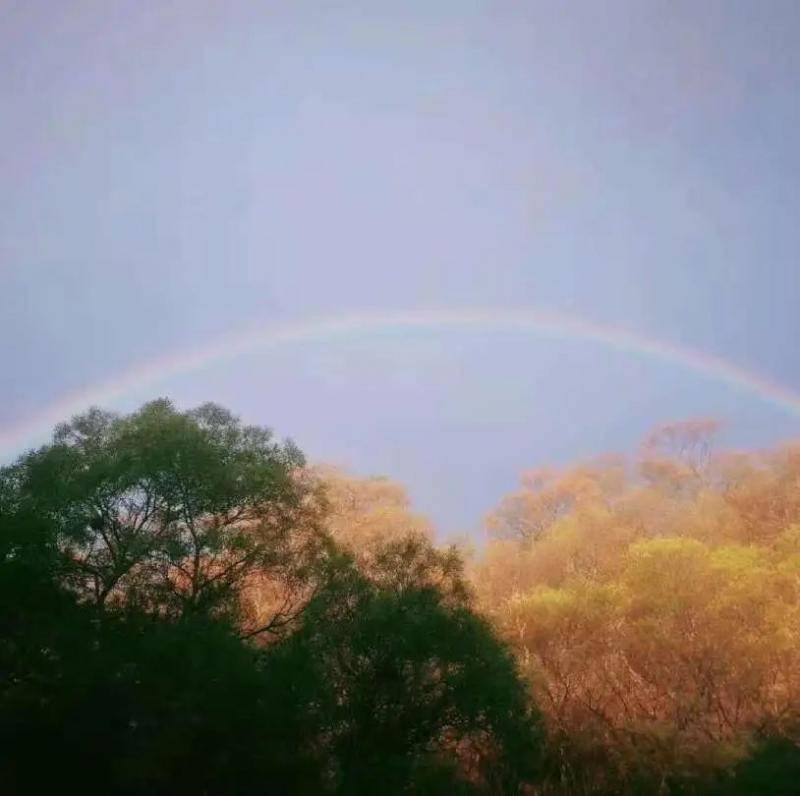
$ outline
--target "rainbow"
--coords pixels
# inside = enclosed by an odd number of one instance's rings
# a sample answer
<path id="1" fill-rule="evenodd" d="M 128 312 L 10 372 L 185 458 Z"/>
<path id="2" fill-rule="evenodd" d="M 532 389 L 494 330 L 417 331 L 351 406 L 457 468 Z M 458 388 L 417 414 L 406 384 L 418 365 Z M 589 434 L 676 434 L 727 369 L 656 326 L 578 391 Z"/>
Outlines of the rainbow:
<path id="1" fill-rule="evenodd" d="M 133 367 L 108 380 L 67 395 L 31 417 L 0 431 L 0 456 L 9 457 L 33 443 L 42 441 L 57 423 L 93 405 L 109 405 L 128 394 L 173 376 L 201 370 L 216 362 L 232 359 L 253 351 L 306 342 L 332 342 L 337 339 L 396 331 L 459 329 L 472 329 L 488 333 L 507 331 L 566 340 L 586 341 L 604 345 L 616 350 L 665 362 L 692 371 L 760 399 L 800 418 L 800 395 L 721 358 L 668 342 L 647 337 L 616 327 L 594 323 L 569 315 L 533 311 L 495 310 L 439 310 L 346 315 L 254 328 L 226 336 L 213 343 L 196 349 L 164 355 Z"/>

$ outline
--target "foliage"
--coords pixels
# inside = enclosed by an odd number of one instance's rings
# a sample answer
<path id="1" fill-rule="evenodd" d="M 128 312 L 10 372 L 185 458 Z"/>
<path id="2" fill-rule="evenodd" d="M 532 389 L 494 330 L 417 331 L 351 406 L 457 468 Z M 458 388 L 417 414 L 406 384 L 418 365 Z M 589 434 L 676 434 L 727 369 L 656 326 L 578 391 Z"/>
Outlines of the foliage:
<path id="1" fill-rule="evenodd" d="M 786 446 L 761 454 L 715 453 L 711 443 L 718 426 L 710 421 L 694 421 L 662 428 L 649 437 L 634 463 L 611 459 L 557 472 L 524 476 L 522 489 L 503 501 L 489 520 L 489 529 L 500 536 L 473 567 L 472 578 L 482 606 L 515 649 L 549 728 L 554 787 L 572 792 L 705 788 L 713 777 L 748 757 L 755 739 L 766 734 L 795 741 L 800 696 L 800 447 Z"/>
<path id="2" fill-rule="evenodd" d="M 166 401 L 157 401 L 124 418 L 93 410 L 58 429 L 53 442 L 0 471 L 0 778 L 11 793 L 39 793 L 57 789 L 91 793 L 374 793 L 514 793 L 538 772 L 538 723 L 511 655 L 489 625 L 473 612 L 461 562 L 454 550 L 439 550 L 417 524 L 396 523 L 383 538 L 371 532 L 368 544 L 345 543 L 342 516 L 321 500 L 317 476 L 301 469 L 303 458 L 292 444 L 276 444 L 266 430 L 246 426 L 213 404 L 181 413 Z M 374 513 L 362 523 L 351 513 L 354 528 L 381 521 Z"/>
<path id="3" fill-rule="evenodd" d="M 11 792 L 36 793 L 66 787 L 92 793 L 365 793 L 691 794 L 788 793 L 796 791 L 800 718 L 800 446 L 788 444 L 762 453 L 720 452 L 712 446 L 719 425 L 709 420 L 672 424 L 650 434 L 632 462 L 616 455 L 571 468 L 531 470 L 486 520 L 492 539 L 466 568 L 459 549 L 436 546 L 428 521 L 413 512 L 403 487 L 385 478 L 358 478 L 327 467 L 307 467 L 298 449 L 210 404 L 185 413 L 160 399 L 123 418 L 94 410 L 58 428 L 52 442 L 0 471 L 0 776 Z"/>
<path id="4" fill-rule="evenodd" d="M 382 578 L 370 579 L 347 567 L 307 606 L 300 629 L 278 650 L 275 660 L 304 673 L 315 686 L 307 690 L 308 710 L 316 713 L 316 721 L 321 727 L 335 788 L 344 793 L 373 793 L 377 787 L 397 794 L 414 787 L 419 775 L 453 771 L 447 782 L 486 787 L 492 793 L 514 792 L 521 775 L 536 773 L 536 726 L 512 660 L 484 620 L 476 616 L 464 601 L 453 600 L 425 580 L 409 580 L 404 560 L 389 556 Z M 436 566 L 435 550 L 426 551 Z M 417 558 L 427 555 L 425 550 L 417 550 Z"/>

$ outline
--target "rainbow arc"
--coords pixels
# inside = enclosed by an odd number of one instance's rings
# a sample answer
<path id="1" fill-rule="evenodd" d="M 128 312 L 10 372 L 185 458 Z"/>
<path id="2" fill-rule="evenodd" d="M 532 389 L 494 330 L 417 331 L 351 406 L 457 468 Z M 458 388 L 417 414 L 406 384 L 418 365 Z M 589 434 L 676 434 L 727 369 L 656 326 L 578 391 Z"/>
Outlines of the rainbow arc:
<path id="1" fill-rule="evenodd" d="M 36 414 L 0 431 L 0 457 L 6 458 L 45 438 L 55 424 L 93 405 L 110 405 L 126 395 L 174 376 L 200 371 L 216 363 L 259 350 L 306 342 L 335 343 L 340 340 L 389 332 L 414 330 L 435 332 L 447 329 L 464 329 L 494 333 L 505 331 L 558 339 L 593 342 L 633 355 L 666 362 L 739 390 L 800 418 L 800 395 L 727 360 L 692 349 L 631 332 L 622 328 L 589 322 L 578 317 L 547 312 L 504 310 L 440 310 L 352 314 L 265 326 L 236 333 L 199 348 L 181 352 L 173 352 L 132 367 L 114 377 L 65 396 Z"/>

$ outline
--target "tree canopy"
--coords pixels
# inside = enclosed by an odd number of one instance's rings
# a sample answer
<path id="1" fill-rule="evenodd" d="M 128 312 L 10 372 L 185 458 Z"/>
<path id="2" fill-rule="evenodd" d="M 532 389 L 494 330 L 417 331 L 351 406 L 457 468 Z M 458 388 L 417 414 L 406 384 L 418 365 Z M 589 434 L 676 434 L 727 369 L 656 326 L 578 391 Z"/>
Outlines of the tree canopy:
<path id="1" fill-rule="evenodd" d="M 342 539 L 344 532 L 317 476 L 310 476 L 295 445 L 276 442 L 268 430 L 246 425 L 211 403 L 186 413 L 159 399 L 124 417 L 93 410 L 57 428 L 53 440 L 0 472 L 0 776 L 11 792 L 38 793 L 53 788 L 116 793 L 374 793 L 517 792 L 522 781 L 535 778 L 541 749 L 539 725 L 513 657 L 489 624 L 474 612 L 458 555 L 438 548 L 414 521 L 403 532 L 401 515 L 385 539 L 370 536 L 368 557 Z"/>
<path id="2" fill-rule="evenodd" d="M 671 424 L 650 434 L 634 457 L 610 456 L 570 467 L 532 469 L 487 518 L 490 541 L 478 552 L 438 545 L 430 524 L 413 510 L 403 486 L 385 478 L 359 478 L 329 467 L 309 466 L 295 446 L 210 404 L 185 412 L 159 399 L 124 417 L 94 409 L 58 427 L 51 442 L 0 470 L 0 778 L 12 793 L 39 793 L 58 788 L 108 793 L 482 794 L 786 794 L 796 791 L 800 736 L 800 447 L 789 443 L 764 452 L 727 452 L 714 447 L 717 424 L 708 420 Z"/>
<path id="3" fill-rule="evenodd" d="M 487 522 L 494 537 L 471 572 L 482 606 L 515 650 L 548 727 L 554 759 L 561 760 L 558 775 L 575 792 L 624 792 L 638 783 L 647 793 L 666 788 L 707 790 L 715 778 L 727 772 L 718 787 L 736 792 L 762 768 L 746 758 L 796 766 L 787 750 L 800 741 L 800 568 L 800 446 L 789 444 L 762 453 L 718 452 L 712 442 L 718 426 L 708 420 L 668 425 L 650 435 L 633 461 L 615 457 L 557 471 L 525 473 L 520 489 L 503 500 Z"/>

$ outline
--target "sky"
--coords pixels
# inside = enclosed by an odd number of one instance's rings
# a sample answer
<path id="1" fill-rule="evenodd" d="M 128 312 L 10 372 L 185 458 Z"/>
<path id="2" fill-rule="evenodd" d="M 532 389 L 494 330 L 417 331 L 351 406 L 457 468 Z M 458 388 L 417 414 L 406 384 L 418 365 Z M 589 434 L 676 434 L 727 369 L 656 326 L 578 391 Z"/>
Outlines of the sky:
<path id="1" fill-rule="evenodd" d="M 98 1 L 2 0 L 0 15 L 0 433 L 32 422 L 73 393 L 92 399 L 92 387 L 167 354 L 203 349 L 242 330 L 366 313 L 476 310 L 560 313 L 715 356 L 800 394 L 800 4 L 793 2 L 406 2 Z M 298 442 L 309 457 L 399 479 L 443 533 L 479 533 L 482 515 L 513 487 L 522 468 L 630 449 L 656 423 L 697 415 L 721 417 L 730 445 L 759 446 L 800 434 L 800 416 L 699 372 L 592 341 L 488 329 L 451 328 L 358 332 L 253 350 L 129 389 L 106 407 L 126 411 L 159 394 L 188 407 L 211 399 Z"/>

